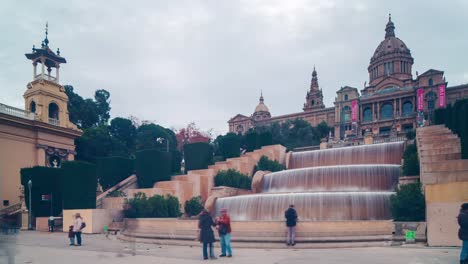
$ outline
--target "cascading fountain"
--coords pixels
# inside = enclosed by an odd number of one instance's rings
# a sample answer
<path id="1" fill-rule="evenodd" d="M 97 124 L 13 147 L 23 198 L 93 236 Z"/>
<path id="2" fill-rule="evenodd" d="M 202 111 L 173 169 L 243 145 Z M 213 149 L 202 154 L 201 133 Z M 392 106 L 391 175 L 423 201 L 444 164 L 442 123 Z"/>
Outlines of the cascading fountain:
<path id="1" fill-rule="evenodd" d="M 301 221 L 339 221 L 362 220 L 386 220 L 391 218 L 389 201 L 397 183 L 400 172 L 400 166 L 404 146 L 403 142 L 389 143 L 293 153 L 290 158 L 288 170 L 268 174 L 263 177 L 263 191 L 257 194 L 220 198 L 216 202 L 216 214 L 219 214 L 220 208 L 227 208 L 233 221 L 284 221 L 284 211 L 290 204 L 294 204 Z"/>

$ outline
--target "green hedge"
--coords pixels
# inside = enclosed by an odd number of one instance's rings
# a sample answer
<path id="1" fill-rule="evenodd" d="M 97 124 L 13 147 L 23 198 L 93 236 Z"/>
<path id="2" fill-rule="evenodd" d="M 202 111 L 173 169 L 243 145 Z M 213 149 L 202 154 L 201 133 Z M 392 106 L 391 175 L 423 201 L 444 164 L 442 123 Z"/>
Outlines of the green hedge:
<path id="1" fill-rule="evenodd" d="M 456 101 L 454 105 L 449 105 L 444 109 L 437 109 L 434 114 L 434 120 L 433 120 L 435 124 L 443 124 L 445 125 L 460 137 L 461 142 L 462 154 L 462 159 L 468 159 L 468 103 L 468 99 L 465 99 Z"/>
<path id="2" fill-rule="evenodd" d="M 183 157 L 181 152 L 177 150 L 173 150 L 175 151 L 172 151 L 172 167 L 171 172 L 176 173 L 180 172 L 181 170 L 181 164 Z"/>
<path id="3" fill-rule="evenodd" d="M 273 143 L 272 133 L 268 131 L 267 131 L 257 134 L 256 145 L 256 149 L 259 149 L 264 146 L 272 145 Z"/>
<path id="4" fill-rule="evenodd" d="M 160 195 L 156 195 L 149 198 L 148 199 L 144 193 L 137 193 L 134 198 L 128 199 L 126 200 L 124 213 L 125 217 L 130 218 L 157 218 L 174 217 L 178 217 L 181 215 L 180 208 L 180 204 L 177 197 L 169 195 L 165 197 Z"/>
<path id="5" fill-rule="evenodd" d="M 225 186 L 237 188 L 250 190 L 251 188 L 251 179 L 250 177 L 239 172 L 233 169 L 230 169 L 226 171 L 219 171 L 217 175 L 215 176 L 214 180 L 215 186 Z"/>
<path id="6" fill-rule="evenodd" d="M 224 136 L 219 137 L 219 152 L 220 150 L 222 156 L 226 159 L 230 158 L 239 157 L 240 155 L 240 147 L 241 141 L 239 136 L 233 133 L 229 133 Z"/>
<path id="7" fill-rule="evenodd" d="M 196 196 L 198 197 L 194 197 L 189 200 L 185 202 L 185 207 L 184 205 L 185 213 L 189 216 L 193 216 L 197 215 L 203 210 L 204 206 L 202 202 L 201 196 Z"/>
<path id="8" fill-rule="evenodd" d="M 251 152 L 255 150 L 257 145 L 257 134 L 255 131 L 249 130 L 244 136 L 244 146 L 247 152 Z"/>
<path id="9" fill-rule="evenodd" d="M 185 171 L 201 169 L 206 169 L 209 165 L 213 164 L 213 150 L 212 146 L 208 143 L 204 142 L 196 142 L 198 143 L 185 144 L 183 148 L 184 148 L 185 167 Z"/>
<path id="10" fill-rule="evenodd" d="M 20 170 L 21 178 L 21 184 L 24 185 L 26 205 L 28 209 L 30 208 L 29 203 L 29 196 L 28 181 L 31 180 L 32 184 L 32 195 L 31 199 L 32 203 L 32 212 L 35 217 L 44 217 L 52 215 L 57 216 L 61 213 L 62 209 L 63 192 L 62 185 L 61 169 L 36 166 L 32 168 L 24 168 Z M 41 201 L 41 195 L 52 194 L 52 201 L 46 201 Z M 52 202 L 52 213 L 51 210 L 51 203 Z"/>
<path id="11" fill-rule="evenodd" d="M 417 147 L 415 143 L 414 144 L 408 145 L 405 150 L 404 153 L 403 157 L 404 161 L 402 169 L 403 171 L 403 175 L 408 176 L 416 176 L 420 175 L 420 167 L 418 158 Z"/>
<path id="12" fill-rule="evenodd" d="M 62 168 L 63 198 L 63 209 L 96 209 L 96 189 L 97 185 L 96 168 L 95 164 L 79 161 L 70 161 L 62 163 Z"/>
<path id="13" fill-rule="evenodd" d="M 276 172 L 277 171 L 285 170 L 286 168 L 285 166 L 278 162 L 273 160 L 271 160 L 266 156 L 262 156 L 257 164 L 254 168 L 254 173 L 259 170 L 266 171 Z"/>
<path id="14" fill-rule="evenodd" d="M 413 183 L 411 184 L 401 185 L 396 194 L 391 196 L 391 209 L 393 217 L 395 221 L 425 221 L 425 199 L 421 189 L 420 183 Z"/>
<path id="15" fill-rule="evenodd" d="M 136 159 L 135 166 L 138 184 L 138 188 L 152 188 L 155 183 L 161 181 L 166 181 L 170 180 L 172 165 L 171 152 L 164 152 L 153 149 L 150 150 L 144 150 L 136 152 Z"/>
<path id="16" fill-rule="evenodd" d="M 97 158 L 97 174 L 100 183 L 104 190 L 107 190 L 128 177 L 133 174 L 135 164 L 135 160 L 121 157 L 108 157 L 104 158 Z"/>

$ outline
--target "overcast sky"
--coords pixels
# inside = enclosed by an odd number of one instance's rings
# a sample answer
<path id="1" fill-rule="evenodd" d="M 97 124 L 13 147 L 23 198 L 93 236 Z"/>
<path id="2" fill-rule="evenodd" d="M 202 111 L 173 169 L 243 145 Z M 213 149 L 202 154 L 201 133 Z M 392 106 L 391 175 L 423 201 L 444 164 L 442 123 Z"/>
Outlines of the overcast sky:
<path id="1" fill-rule="evenodd" d="M 107 89 L 111 94 L 112 117 L 133 115 L 142 120 L 149 120 L 167 127 L 179 128 L 192 121 L 203 129 L 213 128 L 216 133 L 226 133 L 228 119 L 239 113 L 250 116 L 257 104 L 261 89 L 272 116 L 301 112 L 315 63 L 326 106 L 332 106 L 336 91 L 345 84 L 360 89 L 368 79 L 367 68 L 371 56 L 385 34 L 384 30 L 390 12 L 396 27 L 395 34 L 407 44 L 414 58 L 413 74 L 432 68 L 444 71 L 450 86 L 468 82 L 468 0 L 431 1 L 319 0 L 310 1 L 300 0 L 185 1 L 167 0 L 130 1 L 60 0 L 24 1 L 4 0 L 0 9 L 0 102 L 21 108 L 25 106 L 22 96 L 32 76 L 32 64 L 24 57 L 24 53 L 30 52 L 33 44 L 38 47 L 43 39 L 45 23 L 49 22 L 49 46 L 55 51 L 58 46 L 68 63 L 61 67 L 61 84 L 71 84 L 82 97 L 91 97 L 96 89 Z"/>

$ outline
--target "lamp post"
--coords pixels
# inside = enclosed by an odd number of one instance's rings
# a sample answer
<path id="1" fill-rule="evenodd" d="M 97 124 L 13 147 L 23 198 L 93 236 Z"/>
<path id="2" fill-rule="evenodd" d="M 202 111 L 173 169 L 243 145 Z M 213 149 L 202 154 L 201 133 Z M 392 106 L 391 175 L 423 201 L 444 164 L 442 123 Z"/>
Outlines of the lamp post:
<path id="1" fill-rule="evenodd" d="M 28 230 L 32 230 L 32 204 L 31 200 L 32 201 L 31 197 L 32 191 L 31 192 L 32 188 L 32 181 L 30 180 L 28 181 L 29 195 L 29 223 Z"/>
<path id="2" fill-rule="evenodd" d="M 166 141 L 166 152 L 169 152 L 169 141 L 165 138 L 159 137 L 155 140 L 159 143 L 162 144 L 163 141 Z"/>

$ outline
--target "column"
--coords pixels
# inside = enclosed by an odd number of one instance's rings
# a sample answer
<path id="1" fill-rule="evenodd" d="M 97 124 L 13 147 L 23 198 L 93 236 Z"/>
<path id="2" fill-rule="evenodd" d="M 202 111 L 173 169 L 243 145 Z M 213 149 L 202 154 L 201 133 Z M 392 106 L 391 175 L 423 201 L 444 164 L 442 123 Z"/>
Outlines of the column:
<path id="1" fill-rule="evenodd" d="M 58 64 L 56 66 L 56 83 L 59 83 L 59 68 L 60 68 Z"/>
<path id="2" fill-rule="evenodd" d="M 44 66 L 45 62 L 45 59 L 41 59 L 41 78 L 44 79 L 45 69 L 45 64 Z"/>
<path id="3" fill-rule="evenodd" d="M 37 62 L 33 62 L 33 81 L 36 77 L 37 73 Z"/>
<path id="4" fill-rule="evenodd" d="M 402 98 L 399 98 L 399 116 L 402 116 L 403 112 L 402 105 Z"/>
<path id="5" fill-rule="evenodd" d="M 377 112 L 377 120 L 380 120 L 380 110 L 379 112 L 380 108 L 380 103 L 378 102 L 376 102 L 376 106 L 377 110 L 376 108 Z"/>
<path id="6" fill-rule="evenodd" d="M 395 119 L 396 115 L 396 101 L 397 99 L 392 100 L 394 101 L 393 104 L 393 109 L 394 111 L 393 116 Z"/>

